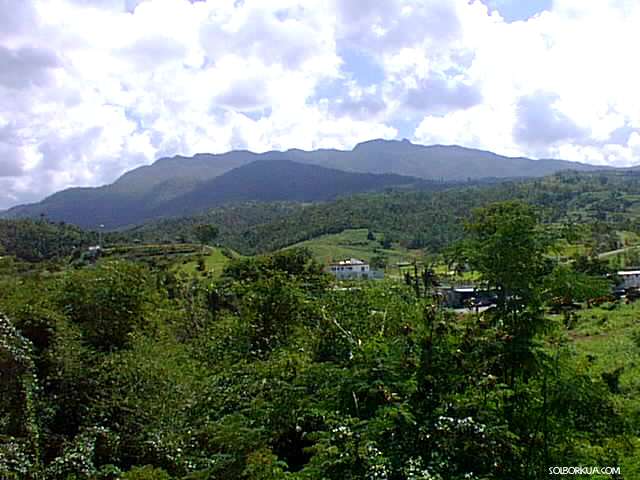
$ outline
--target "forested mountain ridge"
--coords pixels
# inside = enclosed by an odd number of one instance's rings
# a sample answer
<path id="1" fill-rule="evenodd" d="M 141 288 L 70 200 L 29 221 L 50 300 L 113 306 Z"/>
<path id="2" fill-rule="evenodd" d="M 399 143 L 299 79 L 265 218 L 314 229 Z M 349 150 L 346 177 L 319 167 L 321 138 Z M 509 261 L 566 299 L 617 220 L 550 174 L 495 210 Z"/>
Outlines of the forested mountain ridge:
<path id="1" fill-rule="evenodd" d="M 540 208 L 547 222 L 565 223 L 571 225 L 585 225 L 595 231 L 587 237 L 596 250 L 605 251 L 616 247 L 615 230 L 640 231 L 640 175 L 633 171 L 604 171 L 591 173 L 564 172 L 540 179 L 512 181 L 495 184 L 464 185 L 439 191 L 398 191 L 360 194 L 321 204 L 305 206 L 291 203 L 250 203 L 213 209 L 204 215 L 163 220 L 146 224 L 122 233 L 127 236 L 148 241 L 170 241 L 189 234 L 196 223 L 213 223 L 220 227 L 220 242 L 246 254 L 271 251 L 325 234 L 335 233 L 352 228 L 366 228 L 383 233 L 391 240 L 409 248 L 426 248 L 432 251 L 438 251 L 461 238 L 464 223 L 474 209 L 492 202 L 517 199 Z"/>
<path id="2" fill-rule="evenodd" d="M 363 173 L 388 173 L 437 180 L 463 180 L 483 178 L 505 178 L 543 176 L 563 170 L 592 170 L 602 168 L 584 163 L 550 159 L 534 160 L 522 157 L 508 157 L 485 151 L 453 145 L 436 145 L 426 146 L 412 143 L 407 140 L 400 141 L 375 139 L 357 144 L 351 151 L 333 149 L 272 151 L 259 154 L 247 151 L 233 151 L 221 154 L 198 154 L 192 157 L 178 156 L 160 159 L 151 165 L 138 168 L 126 173 L 114 183 L 120 187 L 142 189 L 157 185 L 175 177 L 178 169 L 180 176 L 196 179 L 209 179 L 242 165 L 258 160 L 286 160 Z"/>
<path id="3" fill-rule="evenodd" d="M 496 201 L 517 199 L 540 208 L 547 222 L 571 225 L 585 225 L 591 232 L 583 232 L 584 241 L 592 242 L 595 250 L 602 252 L 619 247 L 615 231 L 640 232 L 640 175 L 633 171 L 608 172 L 590 173 L 559 173 L 545 178 L 469 185 L 434 184 L 420 191 L 399 188 L 384 192 L 363 193 L 316 204 L 280 201 L 246 201 L 219 206 L 202 214 L 160 219 L 123 231 L 105 234 L 110 243 L 138 241 L 147 242 L 197 242 L 193 227 L 200 224 L 213 224 L 219 227 L 218 242 L 244 254 L 272 251 L 327 234 L 334 234 L 348 229 L 363 228 L 382 233 L 385 239 L 406 248 L 424 248 L 430 251 L 439 251 L 461 237 L 464 223 L 474 209 Z M 41 220 L 0 220 L 0 242 L 8 253 L 27 259 L 47 258 L 58 253 L 66 254 L 74 246 L 97 242 L 97 235 L 66 225 L 53 224 Z"/>
<path id="4" fill-rule="evenodd" d="M 157 183 L 152 179 L 148 185 L 127 191 L 120 182 L 105 187 L 72 189 L 57 193 L 37 204 L 13 208 L 4 215 L 10 217 L 34 217 L 44 214 L 53 221 L 64 221 L 86 227 L 96 227 L 101 224 L 111 228 L 140 223 L 151 219 L 168 216 L 192 215 L 210 208 L 227 203 L 253 201 L 293 201 L 306 202 L 331 200 L 338 196 L 393 187 L 442 188 L 440 183 L 392 174 L 375 174 L 348 172 L 285 160 L 263 160 L 249 163 L 208 179 L 188 177 L 179 177 Z"/>
<path id="5" fill-rule="evenodd" d="M 98 241 L 98 233 L 86 231 L 72 225 L 61 223 L 54 223 L 41 219 L 36 220 L 30 219 L 4 220 L 0 219 L 0 257 L 6 255 L 13 256 L 19 259 L 34 262 L 57 257 L 65 257 L 89 245 L 95 245 Z"/>
<path id="6" fill-rule="evenodd" d="M 250 198 L 240 193 L 243 186 L 234 178 L 230 181 L 236 185 L 236 192 L 229 192 L 230 186 L 219 180 L 207 187 L 205 183 L 224 176 L 233 170 L 257 162 L 288 162 L 291 167 L 301 164 L 362 174 L 393 174 L 437 181 L 462 181 L 490 178 L 538 177 L 564 170 L 592 171 L 600 167 L 575 162 L 505 157 L 489 152 L 455 146 L 424 146 L 405 141 L 373 140 L 359 144 L 351 151 L 324 149 L 312 151 L 293 149 L 282 152 L 274 151 L 258 154 L 246 151 L 234 151 L 221 154 L 199 154 L 192 157 L 179 156 L 160 159 L 150 166 L 140 167 L 124 174 L 114 184 L 93 188 L 73 188 L 59 192 L 38 203 L 15 207 L 3 213 L 3 217 L 36 217 L 43 213 L 57 221 L 64 221 L 86 227 L 93 227 L 104 224 L 109 228 L 136 224 L 172 212 L 176 214 L 192 214 L 196 212 L 181 204 L 181 200 L 192 202 L 200 209 L 214 206 L 225 199 L 225 195 L 211 191 L 203 192 L 214 187 L 226 192 L 226 198 L 246 200 L 263 200 L 263 198 Z M 370 178 L 361 177 L 362 187 L 355 188 L 358 182 L 351 182 L 349 188 L 336 192 L 332 181 L 325 183 L 327 192 L 320 192 L 306 201 L 369 190 Z M 282 185 L 281 195 L 262 195 L 269 200 L 298 200 L 301 192 L 287 190 L 292 186 Z M 300 178 L 301 183 L 313 183 L 309 170 L 303 172 L 298 166 L 295 172 L 282 172 L 284 176 L 294 177 L 305 174 L 309 178 Z M 214 203 L 199 203 L 209 195 Z"/>
<path id="7" fill-rule="evenodd" d="M 261 160 L 236 168 L 222 175 L 200 183 L 191 191 L 158 208 L 158 213 L 177 215 L 199 211 L 226 203 L 253 201 L 284 201 L 307 202 L 332 200 L 341 195 L 380 190 L 387 187 L 411 186 L 416 188 L 432 186 L 433 182 L 392 174 L 356 173 L 294 162 L 289 160 Z"/>

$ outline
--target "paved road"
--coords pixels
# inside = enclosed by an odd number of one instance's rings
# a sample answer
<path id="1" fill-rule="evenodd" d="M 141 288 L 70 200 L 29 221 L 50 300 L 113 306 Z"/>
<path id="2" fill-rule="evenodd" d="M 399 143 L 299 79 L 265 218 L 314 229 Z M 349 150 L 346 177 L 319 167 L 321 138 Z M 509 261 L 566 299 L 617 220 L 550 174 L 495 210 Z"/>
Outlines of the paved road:
<path id="1" fill-rule="evenodd" d="M 604 258 L 618 254 L 623 253 L 627 251 L 640 248 L 639 244 L 634 246 L 632 246 L 619 249 L 606 252 L 602 253 L 598 255 L 598 258 Z"/>

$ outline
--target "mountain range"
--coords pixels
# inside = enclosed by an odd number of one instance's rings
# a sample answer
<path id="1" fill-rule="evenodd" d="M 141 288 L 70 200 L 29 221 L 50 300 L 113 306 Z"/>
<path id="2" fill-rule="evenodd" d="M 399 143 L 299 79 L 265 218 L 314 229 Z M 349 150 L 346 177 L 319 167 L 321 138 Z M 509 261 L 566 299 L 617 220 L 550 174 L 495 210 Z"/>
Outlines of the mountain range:
<path id="1" fill-rule="evenodd" d="M 222 154 L 198 154 L 192 157 L 177 156 L 160 159 L 148 166 L 139 167 L 124 174 L 112 184 L 100 187 L 72 188 L 58 192 L 37 203 L 13 207 L 0 215 L 5 218 L 34 217 L 44 214 L 51 220 L 63 221 L 85 227 L 95 227 L 103 223 L 108 229 L 137 224 L 154 218 L 193 214 L 225 203 L 248 201 L 291 201 L 308 202 L 329 200 L 339 196 L 394 187 L 412 188 L 428 188 L 440 183 L 484 179 L 540 177 L 564 170 L 590 171 L 603 168 L 583 163 L 547 159 L 537 160 L 501 156 L 491 152 L 455 146 L 426 146 L 414 144 L 406 140 L 373 140 L 358 144 L 352 151 L 325 149 L 310 151 L 297 150 L 273 151 L 259 154 L 247 151 L 233 151 Z"/>

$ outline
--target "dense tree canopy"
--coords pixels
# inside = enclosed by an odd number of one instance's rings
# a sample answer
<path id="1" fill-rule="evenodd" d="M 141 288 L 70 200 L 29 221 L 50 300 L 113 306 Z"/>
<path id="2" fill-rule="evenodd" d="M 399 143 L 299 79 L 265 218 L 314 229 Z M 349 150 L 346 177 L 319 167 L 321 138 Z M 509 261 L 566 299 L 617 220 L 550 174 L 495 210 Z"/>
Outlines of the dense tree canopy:
<path id="1" fill-rule="evenodd" d="M 195 234 L 197 238 L 201 243 L 205 244 L 213 242 L 218 236 L 219 230 L 217 226 L 209 224 L 198 224 L 194 229 Z"/>
<path id="2" fill-rule="evenodd" d="M 271 251 L 325 234 L 340 232 L 349 228 L 364 228 L 383 233 L 383 242 L 397 242 L 406 247 L 439 251 L 464 237 L 464 223 L 475 209 L 499 201 L 518 200 L 538 208 L 542 223 L 557 223 L 572 229 L 579 240 L 587 245 L 591 253 L 599 253 L 620 247 L 621 243 L 616 231 L 622 230 L 640 232 L 640 223 L 634 214 L 640 198 L 640 185 L 636 172 L 579 173 L 565 172 L 537 180 L 477 183 L 444 187 L 433 191 L 397 190 L 344 197 L 331 202 L 313 204 L 277 203 L 248 203 L 217 208 L 202 216 L 167 219 L 137 227 L 125 233 L 125 237 L 156 241 L 195 238 L 192 227 L 199 224 L 216 224 L 220 229 L 218 241 L 245 254 Z M 113 236 L 113 240 L 123 238 L 120 233 Z"/>
<path id="3" fill-rule="evenodd" d="M 60 257 L 66 257 L 76 250 L 80 250 L 88 245 L 97 243 L 97 235 L 93 233 L 84 231 L 77 227 L 61 223 L 52 223 L 40 218 L 40 220 L 0 220 L 0 255 L 7 254 L 28 261 L 38 261 Z"/>
<path id="4" fill-rule="evenodd" d="M 460 317 L 441 309 L 399 282 L 360 284 L 336 289 L 306 250 L 294 250 L 232 262 L 218 280 L 205 276 L 167 280 L 171 273 L 154 271 L 127 262 L 107 262 L 54 276 L 3 283 L 0 295 L 0 352 L 1 372 L 0 476 L 4 478 L 99 479 L 349 479 L 376 478 L 403 479 L 543 479 L 549 465 L 616 465 L 632 452 L 631 431 L 606 381 L 592 378 L 561 340 L 552 351 L 526 344 L 528 358 L 512 347 L 525 332 L 499 322 L 500 314 Z M 506 216 L 509 222 L 477 231 L 475 240 L 500 247 L 500 235 L 511 225 L 524 225 L 534 239 L 539 233 L 532 212 L 518 204 L 491 207 L 480 216 L 490 222 Z M 511 276 L 509 263 L 499 263 L 500 271 L 478 261 L 486 275 L 526 302 L 530 299 L 521 276 Z M 552 324 L 553 337 L 561 339 L 562 324 Z M 522 267 L 520 259 L 516 265 L 537 276 L 537 264 Z M 525 339 L 542 341 L 544 333 L 536 331 Z M 531 248 L 531 238 L 516 248 Z"/>
<path id="5" fill-rule="evenodd" d="M 356 226 L 371 229 L 377 241 L 421 245 L 431 253 L 450 246 L 439 268 L 456 268 L 499 293 L 498 306 L 462 315 L 443 307 L 433 289 L 439 270 L 429 265 L 430 254 L 409 275 L 409 286 L 394 277 L 382 282 L 336 283 L 305 249 L 290 248 L 265 255 L 235 258 L 216 275 L 203 260 L 202 271 L 189 275 L 170 262 L 142 262 L 131 252 L 131 262 L 104 257 L 85 263 L 62 258 L 56 270 L 38 260 L 71 254 L 73 245 L 91 244 L 92 234 L 42 221 L 1 222 L 4 257 L 0 265 L 0 478 L 72 480 L 319 479 L 452 479 L 501 480 L 546 478 L 552 465 L 624 465 L 624 478 L 639 476 L 637 381 L 623 377 L 637 359 L 637 308 L 608 300 L 610 266 L 596 253 L 620 246 L 638 227 L 628 208 L 639 188 L 628 177 L 567 174 L 540 180 L 444 192 L 388 192 L 310 206 L 283 204 L 233 206 L 196 218 L 167 221 L 126 234 L 112 233 L 108 243 L 159 236 L 176 242 L 193 238 L 195 224 L 219 225 L 219 242 L 242 246 L 244 252 L 273 249 L 321 233 Z M 585 308 L 570 324 L 547 309 L 557 299 L 576 304 L 603 295 L 612 310 Z M 604 349 L 586 356 L 575 351 L 581 336 Z M 187 254 L 182 245 L 172 245 L 175 264 Z M 624 320 L 627 330 L 614 330 L 614 323 Z M 615 364 L 609 363 L 613 348 L 620 351 Z M 612 186 L 622 191 L 622 197 L 607 193 Z M 30 269 L 20 270 L 20 259 L 29 261 Z M 572 254 L 556 251 L 569 244 Z"/>
<path id="6" fill-rule="evenodd" d="M 549 272 L 550 266 L 545 256 L 550 246 L 550 240 L 539 226 L 535 211 L 523 202 L 511 202 L 497 203 L 476 211 L 466 226 L 469 236 L 466 245 L 466 256 L 472 268 L 480 272 L 482 278 L 490 288 L 495 288 L 498 293 L 498 309 L 517 309 L 518 304 L 528 305 L 538 301 L 537 295 L 542 278 Z"/>

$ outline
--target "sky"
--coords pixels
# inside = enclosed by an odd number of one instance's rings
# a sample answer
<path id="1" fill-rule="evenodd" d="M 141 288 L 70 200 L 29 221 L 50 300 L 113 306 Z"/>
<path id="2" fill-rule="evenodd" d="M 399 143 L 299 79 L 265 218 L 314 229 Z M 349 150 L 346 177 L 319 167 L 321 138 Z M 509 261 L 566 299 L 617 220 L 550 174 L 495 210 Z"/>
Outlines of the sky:
<path id="1" fill-rule="evenodd" d="M 351 149 L 359 142 L 375 138 L 406 139 L 422 144 L 457 144 L 512 156 L 562 159 L 620 166 L 640 163 L 640 70 L 636 50 L 640 40 L 640 2 L 633 0 L 0 0 L 0 209 L 37 200 L 69 186 L 94 186 L 113 182 L 122 172 L 167 156 L 245 149 L 255 151 L 327 148 Z"/>

